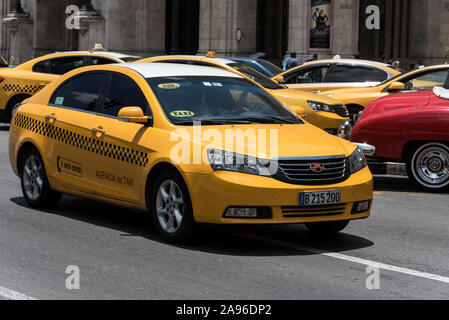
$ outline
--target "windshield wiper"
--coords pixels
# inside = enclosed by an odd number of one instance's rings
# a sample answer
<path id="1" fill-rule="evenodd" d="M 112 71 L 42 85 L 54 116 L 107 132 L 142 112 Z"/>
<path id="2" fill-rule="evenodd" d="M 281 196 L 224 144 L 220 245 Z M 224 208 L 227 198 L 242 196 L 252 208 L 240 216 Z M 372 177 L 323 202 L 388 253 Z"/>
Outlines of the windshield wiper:
<path id="1" fill-rule="evenodd" d="M 244 119 L 209 119 L 207 120 L 200 120 L 190 121 L 192 120 L 186 121 L 178 121 L 173 123 L 176 125 L 189 125 L 191 126 L 197 123 L 199 123 L 202 125 L 215 125 L 220 124 L 218 125 L 227 124 L 249 124 L 252 122 L 251 121 Z"/>
<path id="2" fill-rule="evenodd" d="M 293 124 L 296 123 L 290 120 L 278 117 L 268 116 L 264 116 L 266 117 L 251 117 L 238 119 L 241 120 L 253 122 L 267 123 L 271 123 L 274 121 L 279 121 L 283 123 Z"/>

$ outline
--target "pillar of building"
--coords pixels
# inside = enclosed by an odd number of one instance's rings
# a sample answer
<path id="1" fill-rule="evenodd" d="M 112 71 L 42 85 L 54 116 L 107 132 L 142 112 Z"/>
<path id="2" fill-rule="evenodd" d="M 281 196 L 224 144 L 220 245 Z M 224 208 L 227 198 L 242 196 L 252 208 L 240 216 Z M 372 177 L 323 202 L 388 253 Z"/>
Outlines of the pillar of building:
<path id="1" fill-rule="evenodd" d="M 244 55 L 252 54 L 256 51 L 257 29 L 257 0 L 247 0 L 243 1 L 235 0 L 200 0 L 200 21 L 199 54 L 203 54 L 210 50 L 216 51 L 219 55 L 229 55 L 234 56 L 239 54 Z M 240 45 L 236 39 L 236 32 L 239 27 L 243 35 Z"/>
<path id="2" fill-rule="evenodd" d="M 17 65 L 29 59 L 32 54 L 33 46 L 33 22 L 28 11 L 28 6 L 22 6 L 22 2 L 18 0 L 14 2 L 8 14 L 3 20 L 3 26 L 5 29 L 6 45 L 8 48 L 9 53 L 7 57 L 4 57 L 13 65 Z"/>
<path id="3" fill-rule="evenodd" d="M 288 53 L 296 52 L 299 60 L 305 61 L 311 58 L 314 54 L 318 54 L 320 59 L 333 57 L 337 54 L 344 58 L 353 58 L 358 53 L 358 28 L 359 6 L 357 0 L 336 0 L 332 1 L 333 7 L 333 12 L 330 17 L 332 31 L 331 46 L 328 50 L 321 50 L 311 49 L 309 44 L 311 25 L 310 26 L 311 5 L 311 1 L 295 0 L 289 0 L 289 40 Z"/>

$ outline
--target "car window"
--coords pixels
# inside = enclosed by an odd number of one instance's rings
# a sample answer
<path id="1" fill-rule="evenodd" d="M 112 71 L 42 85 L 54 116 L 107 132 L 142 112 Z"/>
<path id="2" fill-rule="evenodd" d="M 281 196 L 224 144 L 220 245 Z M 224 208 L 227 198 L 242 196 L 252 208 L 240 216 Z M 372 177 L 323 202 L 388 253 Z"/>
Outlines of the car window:
<path id="1" fill-rule="evenodd" d="M 148 104 L 146 99 L 142 92 L 138 86 L 134 81 L 127 77 L 115 74 L 113 74 L 106 94 L 105 94 L 102 112 L 104 114 L 112 116 L 117 116 L 119 112 L 122 108 L 127 107 L 135 106 L 140 107 L 148 116 Z"/>
<path id="2" fill-rule="evenodd" d="M 236 70 L 240 72 L 252 80 L 256 82 L 265 88 L 274 90 L 279 89 L 284 89 L 284 87 L 280 85 L 271 79 L 259 72 L 243 64 L 239 63 L 232 63 L 228 65 Z"/>
<path id="3" fill-rule="evenodd" d="M 271 72 L 275 75 L 282 73 L 283 71 L 281 68 L 274 64 L 269 61 L 262 59 L 258 59 L 257 61 Z"/>
<path id="4" fill-rule="evenodd" d="M 323 83 L 326 81 L 326 77 L 329 67 L 327 66 L 320 66 L 316 67 L 305 68 L 288 74 L 284 77 L 284 84 L 292 84 L 313 83 Z"/>
<path id="5" fill-rule="evenodd" d="M 363 82 L 381 82 L 387 79 L 388 75 L 384 71 L 368 67 L 355 66 L 341 65 L 335 65 L 329 74 L 329 78 L 328 82 L 337 83 Z"/>
<path id="6" fill-rule="evenodd" d="M 33 72 L 44 73 L 48 73 L 48 68 L 50 60 L 45 60 L 40 62 L 39 62 L 34 65 L 32 69 Z"/>
<path id="7" fill-rule="evenodd" d="M 109 58 L 95 57 L 91 57 L 92 65 L 98 65 L 113 64 L 118 63 L 114 60 L 108 59 Z"/>
<path id="8" fill-rule="evenodd" d="M 436 86 L 444 86 L 448 80 L 449 75 L 449 71 L 447 70 L 434 70 L 411 75 L 400 80 L 400 82 L 403 82 L 408 90 L 417 89 L 427 89 L 432 88 Z"/>
<path id="9" fill-rule="evenodd" d="M 146 79 L 150 85 L 167 117 L 172 123 L 179 124 L 193 125 L 193 121 L 207 121 L 215 124 L 260 122 L 267 123 L 303 123 L 280 103 L 264 90 L 245 79 L 222 77 L 192 77 L 163 77 Z"/>
<path id="10" fill-rule="evenodd" d="M 60 86 L 54 93 L 50 102 L 53 105 L 89 111 L 95 111 L 99 100 L 100 95 L 105 86 L 108 75 L 104 73 L 86 73 L 88 74 L 83 74 L 70 79 Z"/>
<path id="11" fill-rule="evenodd" d="M 77 56 L 75 57 L 68 57 L 51 59 L 50 62 L 49 73 L 53 74 L 62 75 L 73 70 L 84 66 L 84 57 Z"/>

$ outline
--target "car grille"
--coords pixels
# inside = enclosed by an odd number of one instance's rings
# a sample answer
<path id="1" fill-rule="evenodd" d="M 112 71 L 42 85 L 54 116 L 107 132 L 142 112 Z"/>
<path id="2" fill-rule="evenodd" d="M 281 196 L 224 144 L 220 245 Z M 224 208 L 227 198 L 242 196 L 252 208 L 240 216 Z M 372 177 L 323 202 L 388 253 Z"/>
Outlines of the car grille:
<path id="1" fill-rule="evenodd" d="M 350 173 L 349 166 L 349 160 L 346 158 L 312 159 L 278 159 L 278 170 L 274 178 L 291 184 L 308 185 L 318 185 L 335 184 L 344 181 L 348 178 Z M 313 166 L 317 165 L 321 167 L 322 171 L 313 170 Z"/>
<path id="2" fill-rule="evenodd" d="M 337 114 L 342 117 L 349 117 L 349 113 L 347 107 L 343 104 L 337 104 L 333 106 Z"/>
<path id="3" fill-rule="evenodd" d="M 286 206 L 280 207 L 284 218 L 296 218 L 317 217 L 336 216 L 344 214 L 346 209 L 346 204 L 341 204 L 337 205 L 317 206 L 298 207 L 300 206 Z"/>

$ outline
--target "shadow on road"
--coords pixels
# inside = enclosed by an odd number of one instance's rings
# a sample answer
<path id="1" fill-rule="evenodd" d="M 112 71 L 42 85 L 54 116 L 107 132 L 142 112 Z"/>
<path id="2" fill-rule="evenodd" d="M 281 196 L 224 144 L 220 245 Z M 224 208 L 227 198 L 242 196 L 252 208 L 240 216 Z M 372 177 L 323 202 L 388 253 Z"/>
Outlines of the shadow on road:
<path id="1" fill-rule="evenodd" d="M 374 176 L 374 191 L 383 191 L 411 193 L 417 193 L 440 194 L 448 194 L 448 191 L 440 191 L 428 192 L 424 191 L 413 185 L 413 183 L 406 177 L 401 177 L 379 176 Z"/>
<path id="2" fill-rule="evenodd" d="M 176 246 L 183 249 L 227 255 L 244 256 L 273 256 L 310 255 L 314 253 L 291 249 L 281 246 L 246 238 L 246 234 L 272 239 L 278 241 L 286 241 L 300 246 L 311 247 L 334 252 L 341 252 L 374 246 L 374 243 L 364 238 L 349 234 L 343 233 L 328 238 L 318 237 L 311 233 L 301 225 L 243 226 L 232 226 L 204 225 L 199 228 L 197 237 L 188 245 Z M 60 204 L 55 210 L 43 211 L 30 210 L 32 214 L 38 213 L 56 215 L 85 222 L 94 225 L 119 231 L 123 237 L 138 237 L 151 241 L 164 242 L 156 233 L 150 217 L 144 212 L 119 207 L 91 200 L 68 196 L 64 196 Z M 12 198 L 11 201 L 20 206 L 28 208 L 24 198 Z"/>

